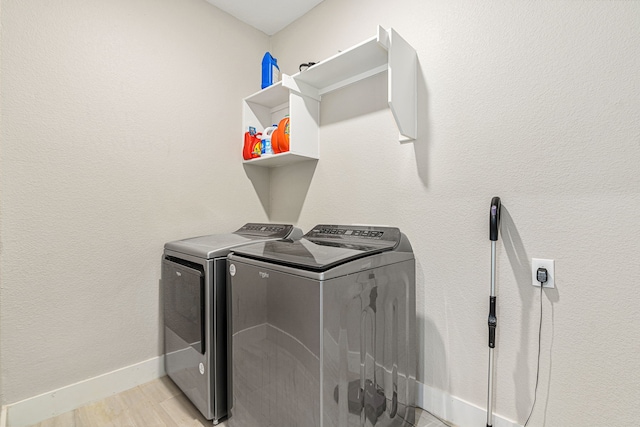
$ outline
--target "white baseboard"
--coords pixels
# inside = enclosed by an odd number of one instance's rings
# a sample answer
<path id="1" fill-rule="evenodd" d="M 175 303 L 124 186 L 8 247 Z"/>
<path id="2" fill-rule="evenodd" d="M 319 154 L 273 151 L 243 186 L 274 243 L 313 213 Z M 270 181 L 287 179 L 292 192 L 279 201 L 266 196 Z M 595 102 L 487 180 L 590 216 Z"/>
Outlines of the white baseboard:
<path id="1" fill-rule="evenodd" d="M 36 396 L 5 406 L 0 417 L 0 427 L 20 427 L 33 425 L 43 420 L 56 416 L 137 386 L 161 377 L 165 375 L 164 364 L 164 356 L 159 356 L 154 358 L 85 380 Z"/>
<path id="2" fill-rule="evenodd" d="M 416 381 L 417 387 L 416 402 L 417 406 L 459 427 L 473 427 L 486 426 L 486 422 L 487 414 L 486 410 L 442 391 Z M 494 414 L 493 421 L 493 427 L 521 427 L 521 425 L 515 422 Z"/>
<path id="3" fill-rule="evenodd" d="M 56 416 L 156 379 L 165 375 L 163 355 L 154 358 L 107 373 L 2 407 L 0 415 L 0 427 L 21 427 L 33 425 L 43 420 Z M 460 427 L 486 426 L 486 410 L 435 388 L 417 382 L 416 405 L 431 413 Z M 494 427 L 522 427 L 517 423 L 512 421 L 494 414 Z"/>
<path id="4" fill-rule="evenodd" d="M 1 409 L 0 416 L 0 427 L 6 427 L 7 425 L 6 417 L 7 413 L 7 406 L 5 405 L 3 405 Z"/>

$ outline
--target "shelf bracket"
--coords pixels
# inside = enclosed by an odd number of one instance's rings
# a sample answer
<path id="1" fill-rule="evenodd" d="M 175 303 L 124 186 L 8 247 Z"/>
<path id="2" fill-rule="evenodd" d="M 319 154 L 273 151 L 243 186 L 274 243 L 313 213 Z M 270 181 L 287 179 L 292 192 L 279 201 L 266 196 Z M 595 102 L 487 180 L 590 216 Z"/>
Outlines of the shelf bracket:
<path id="1" fill-rule="evenodd" d="M 382 26 L 378 25 L 377 30 L 377 41 L 382 47 L 388 51 L 389 51 L 390 46 L 389 37 L 389 31 L 385 30 Z"/>
<path id="2" fill-rule="evenodd" d="M 399 142 L 405 142 L 414 141 L 417 137 L 417 55 L 413 47 L 409 44 L 393 29 L 387 31 L 378 26 L 378 42 L 388 48 L 388 103 L 400 132 Z"/>

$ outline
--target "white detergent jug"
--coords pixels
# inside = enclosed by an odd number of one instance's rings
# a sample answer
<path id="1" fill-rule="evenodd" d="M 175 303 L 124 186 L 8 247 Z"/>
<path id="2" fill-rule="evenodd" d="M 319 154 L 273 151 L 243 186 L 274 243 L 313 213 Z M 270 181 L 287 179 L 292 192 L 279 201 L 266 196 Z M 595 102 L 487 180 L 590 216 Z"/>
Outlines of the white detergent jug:
<path id="1" fill-rule="evenodd" d="M 275 123 L 274 125 L 265 129 L 262 134 L 262 153 L 261 151 L 262 156 L 269 155 L 273 155 L 274 153 L 272 147 L 271 140 L 272 142 L 272 136 L 273 132 L 277 129 L 277 125 Z"/>

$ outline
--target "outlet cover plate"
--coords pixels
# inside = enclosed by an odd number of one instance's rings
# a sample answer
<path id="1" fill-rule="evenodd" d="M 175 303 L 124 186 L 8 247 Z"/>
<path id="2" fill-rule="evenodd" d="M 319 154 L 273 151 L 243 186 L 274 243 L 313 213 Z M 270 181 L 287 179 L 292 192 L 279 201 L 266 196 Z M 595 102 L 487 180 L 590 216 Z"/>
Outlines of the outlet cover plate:
<path id="1" fill-rule="evenodd" d="M 547 269 L 548 279 L 543 285 L 544 288 L 555 288 L 555 277 L 554 260 L 550 259 L 542 259 L 532 258 L 532 285 L 538 287 L 540 286 L 540 282 L 537 281 L 537 270 L 542 267 Z"/>

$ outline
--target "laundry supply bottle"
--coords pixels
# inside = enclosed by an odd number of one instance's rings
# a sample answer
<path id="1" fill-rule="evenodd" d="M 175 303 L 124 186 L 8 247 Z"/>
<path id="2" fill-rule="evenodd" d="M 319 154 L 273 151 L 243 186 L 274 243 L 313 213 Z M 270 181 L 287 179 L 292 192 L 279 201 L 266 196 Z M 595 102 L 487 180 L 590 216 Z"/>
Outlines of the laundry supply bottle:
<path id="1" fill-rule="evenodd" d="M 273 126 L 266 128 L 262 134 L 262 156 L 275 154 L 272 148 L 272 138 L 273 132 L 277 129 L 277 125 L 275 123 Z"/>
<path id="2" fill-rule="evenodd" d="M 261 137 L 262 135 L 261 133 L 257 133 L 254 137 L 251 147 L 251 158 L 257 158 L 261 156 L 262 148 L 262 141 Z"/>
<path id="3" fill-rule="evenodd" d="M 261 133 L 256 133 L 256 129 L 253 127 L 249 127 L 249 131 L 245 133 L 244 137 L 243 156 L 244 160 L 251 160 L 249 159 L 260 157 L 261 153 Z"/>
<path id="4" fill-rule="evenodd" d="M 272 147 L 275 154 L 289 151 L 289 147 L 290 121 L 288 114 L 278 123 L 277 129 L 273 132 L 272 139 Z"/>
<path id="5" fill-rule="evenodd" d="M 277 59 L 272 56 L 270 52 L 266 52 L 262 60 L 262 79 L 261 88 L 263 89 L 275 83 L 280 80 L 280 72 L 279 67 L 277 63 Z"/>

